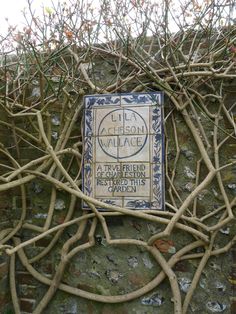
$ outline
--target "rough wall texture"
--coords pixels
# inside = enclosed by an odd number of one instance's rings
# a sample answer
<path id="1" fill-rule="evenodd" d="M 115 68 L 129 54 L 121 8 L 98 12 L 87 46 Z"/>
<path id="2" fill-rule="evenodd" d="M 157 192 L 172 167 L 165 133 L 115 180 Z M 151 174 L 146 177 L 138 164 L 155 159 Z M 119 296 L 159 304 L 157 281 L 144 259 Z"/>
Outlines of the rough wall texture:
<path id="1" fill-rule="evenodd" d="M 76 288 L 102 295 L 117 295 L 129 293 L 142 287 L 156 277 L 161 269 L 153 257 L 142 246 L 132 245 L 109 245 L 106 241 L 101 226 L 97 226 L 95 234 L 96 245 L 76 254 L 67 266 L 62 282 Z M 172 294 L 168 280 L 164 279 L 160 285 L 147 294 L 131 301 L 114 304 L 96 302 L 58 290 L 53 299 L 43 313 L 61 313 L 65 314 L 80 313 L 122 314 L 129 313 L 141 314 L 162 313 L 173 313 Z M 233 300 L 236 275 L 236 252 L 232 248 L 230 252 L 210 258 L 194 294 L 188 313 L 232 313 L 236 312 Z M 175 112 L 171 119 L 166 119 L 166 157 L 168 161 L 167 175 L 171 176 L 177 152 L 175 131 L 178 135 L 179 155 L 174 181 L 179 197 L 177 205 L 191 193 L 196 183 L 198 162 L 201 156 L 181 113 Z M 65 220 L 71 200 L 70 196 L 59 189 L 54 196 L 51 185 L 40 179 L 35 179 L 26 184 L 27 198 L 27 212 L 25 222 L 42 227 L 46 219 L 51 197 L 56 196 L 52 225 L 58 225 Z M 146 240 L 152 235 L 164 229 L 165 225 L 141 220 L 143 219 L 116 216 L 107 221 L 112 238 L 127 238 Z M 16 263 L 16 286 L 22 313 L 32 313 L 36 305 L 47 290 L 47 285 L 40 282 L 32 276 L 17 258 Z M 22 212 L 22 201 L 20 189 L 16 188 L 0 194 L 0 204 L 1 230 L 15 225 Z M 14 132 L 5 125 L 1 125 L 0 139 L 16 159 L 21 161 L 21 165 L 41 156 L 40 150 L 34 148 L 18 137 L 15 142 Z M 60 260 L 60 248 L 75 233 L 76 224 L 66 229 L 46 256 L 33 263 L 35 269 L 49 279 L 53 276 Z M 211 184 L 198 195 L 195 207 L 203 217 L 223 205 L 223 199 L 214 179 Z M 9 259 L 5 253 L 0 254 L 0 312 L 5 314 L 14 313 L 9 288 Z M 162 242 L 157 243 L 165 258 L 169 259 L 176 251 L 192 240 L 192 236 L 182 230 L 175 229 L 171 236 Z M 198 264 L 195 259 L 187 259 L 177 263 L 174 267 L 183 296 L 187 292 Z M 51 125 L 52 145 L 56 144 L 61 125 L 66 122 L 68 107 L 61 116 L 62 109 L 59 101 L 50 107 L 48 112 Z M 112 80 L 113 69 L 108 60 L 99 59 L 91 70 L 95 81 L 104 83 Z M 236 168 L 234 164 L 222 172 L 223 182 L 230 201 L 236 196 Z M 25 248 L 25 253 L 30 259 L 49 246 L 54 236 L 50 235 Z M 221 164 L 226 164 L 236 159 L 236 142 L 229 139 L 220 155 Z M 219 231 L 217 244 L 222 248 L 235 233 L 235 222 L 231 223 Z M 213 124 L 209 119 L 197 109 L 197 113 L 205 130 L 207 138 L 211 143 Z M 70 136 L 71 147 L 81 135 L 81 114 Z M 24 228 L 18 235 L 23 242 L 38 233 Z M 229 133 L 234 129 L 223 116 L 220 122 L 221 128 Z M 76 199 L 73 216 L 78 218 L 81 214 L 80 201 Z M 164 108 L 166 118 L 173 108 L 166 96 Z M 90 226 L 89 222 L 78 244 L 87 241 Z M 228 92 L 227 107 L 235 101 L 235 93 Z M 206 169 L 202 166 L 198 175 L 199 182 L 205 177 Z M 1 120 L 12 124 L 11 119 L 1 110 Z M 79 170 L 77 164 L 70 164 L 70 171 L 75 175 Z M 166 179 L 166 201 L 170 201 L 169 184 Z M 122 86 L 121 92 L 129 92 L 135 85 Z M 216 223 L 219 213 L 209 219 L 209 225 Z M 226 87 L 230 92 L 236 88 L 233 81 Z M 34 129 L 28 120 L 26 129 L 34 134 Z M 10 165 L 8 158 L 1 156 L 1 163 Z M 16 119 L 14 122 L 16 127 L 25 122 Z M 214 112 L 214 98 L 208 108 Z M 38 85 L 32 87 L 30 93 L 37 92 Z M 67 159 L 64 164 L 69 166 L 71 160 Z M 78 105 L 82 102 L 82 98 L 78 97 Z M 202 253 L 197 248 L 194 253 Z M 123 70 L 129 72 L 129 67 Z M 78 91 L 79 85 L 74 87 Z M 85 91 L 88 95 L 90 90 Z"/>

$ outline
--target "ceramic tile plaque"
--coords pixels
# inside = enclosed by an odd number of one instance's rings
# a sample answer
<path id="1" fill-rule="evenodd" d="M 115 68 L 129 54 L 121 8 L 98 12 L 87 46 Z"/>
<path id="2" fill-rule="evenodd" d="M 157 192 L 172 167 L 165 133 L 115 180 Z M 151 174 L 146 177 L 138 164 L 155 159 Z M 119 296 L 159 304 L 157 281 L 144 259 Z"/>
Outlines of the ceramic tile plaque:
<path id="1" fill-rule="evenodd" d="M 162 113 L 163 95 L 159 92 L 153 93 L 142 93 L 99 95 L 86 96 L 84 100 L 84 146 L 83 169 L 83 192 L 87 195 L 112 205 L 138 210 L 156 209 L 160 210 L 164 209 L 164 178 L 163 155 L 163 120 Z M 83 209 L 89 209 L 88 205 L 84 202 Z"/>

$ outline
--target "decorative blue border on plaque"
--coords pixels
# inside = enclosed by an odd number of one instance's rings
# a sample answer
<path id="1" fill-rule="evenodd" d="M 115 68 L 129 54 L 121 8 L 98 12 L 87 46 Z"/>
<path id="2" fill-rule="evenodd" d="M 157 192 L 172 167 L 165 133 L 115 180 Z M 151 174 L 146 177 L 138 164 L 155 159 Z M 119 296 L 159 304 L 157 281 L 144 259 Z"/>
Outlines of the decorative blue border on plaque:
<path id="1" fill-rule="evenodd" d="M 112 106 L 116 105 L 116 106 L 122 103 L 128 105 L 142 105 L 149 104 L 156 105 L 154 104 L 161 105 L 162 105 L 163 101 L 163 93 L 161 92 L 152 92 L 148 93 L 128 93 L 118 94 L 96 95 L 84 96 L 84 99 L 85 109 L 90 109 L 94 107 L 95 106 Z"/>
<path id="2" fill-rule="evenodd" d="M 102 197 L 98 197 L 99 201 L 116 206 L 122 206 L 136 210 L 141 210 L 154 209 L 164 210 L 165 205 L 164 192 L 164 148 L 163 115 L 163 92 L 152 92 L 148 93 L 130 93 L 118 94 L 96 95 L 84 96 L 84 126 L 83 130 L 84 142 L 83 165 L 82 178 L 82 190 L 87 196 L 94 197 L 94 185 L 95 179 L 93 173 L 96 161 L 94 157 L 95 143 L 96 138 L 94 129 L 95 127 L 95 110 L 102 108 L 130 108 L 133 106 L 137 107 L 141 106 L 144 107 L 149 106 L 150 110 L 151 120 L 149 125 L 150 155 L 150 159 L 141 161 L 150 163 L 150 171 L 151 175 L 150 180 L 151 184 L 150 189 L 151 196 L 149 198 L 134 196 L 136 197 L 126 197 L 126 201 L 121 201 L 122 196 Z M 89 209 L 88 205 L 84 201 L 82 205 L 84 209 Z M 97 208 L 100 210 L 105 210 L 102 208 Z"/>

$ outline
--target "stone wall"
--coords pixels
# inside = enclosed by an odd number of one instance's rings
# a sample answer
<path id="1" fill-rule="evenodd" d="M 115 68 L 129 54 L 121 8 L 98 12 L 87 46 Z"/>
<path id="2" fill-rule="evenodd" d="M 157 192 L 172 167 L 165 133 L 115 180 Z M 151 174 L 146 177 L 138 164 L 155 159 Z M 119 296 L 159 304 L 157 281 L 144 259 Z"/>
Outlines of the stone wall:
<path id="1" fill-rule="evenodd" d="M 100 224 L 96 229 L 94 246 L 78 253 L 74 256 L 66 269 L 62 282 L 75 288 L 105 296 L 126 294 L 141 288 L 156 277 L 161 269 L 150 253 L 141 246 L 133 245 L 111 246 L 106 241 Z M 166 278 L 159 286 L 148 293 L 131 301 L 112 304 L 93 301 L 58 290 L 53 299 L 43 313 L 126 314 L 173 313 L 172 295 L 169 283 Z M 193 297 L 188 313 L 235 313 L 234 290 L 236 262 L 235 249 L 211 258 L 204 270 Z M 166 137 L 166 157 L 168 161 L 167 174 L 171 176 L 177 151 L 173 123 L 174 119 L 178 136 L 179 156 L 174 183 L 180 199 L 176 201 L 178 207 L 194 188 L 200 154 L 181 113 L 175 112 L 172 119 L 167 119 L 165 127 Z M 27 198 L 27 214 L 24 222 L 40 226 L 44 224 L 52 195 L 52 185 L 41 179 L 35 179 L 26 184 Z M 112 238 L 127 238 L 141 240 L 146 240 L 152 235 L 164 229 L 164 225 L 136 218 L 119 216 L 107 220 L 108 225 Z M 17 258 L 16 263 L 16 287 L 22 313 L 31 313 L 48 288 L 46 284 L 41 283 L 32 276 Z M 0 139 L 3 144 L 22 165 L 42 155 L 37 147 L 30 146 L 18 136 L 15 138 L 13 129 L 1 124 Z M 1 230 L 15 225 L 22 212 L 21 195 L 20 189 L 16 187 L 0 194 L 0 204 Z M 48 254 L 33 264 L 36 270 L 50 280 L 57 269 L 60 259 L 60 251 L 63 245 L 75 232 L 77 226 L 73 225 L 66 229 Z M 225 203 L 214 179 L 211 184 L 197 196 L 197 212 L 204 216 Z M 0 254 L 0 312 L 6 314 L 14 313 L 9 289 L 9 259 L 5 253 Z M 156 243 L 167 260 L 192 239 L 191 235 L 176 228 L 169 238 Z M 61 103 L 57 102 L 48 109 L 48 117 L 51 127 L 51 144 L 55 146 L 61 131 L 60 126 L 65 123 L 70 108 L 61 108 Z M 183 297 L 187 292 L 198 264 L 195 259 L 187 259 L 178 262 L 174 267 Z M 56 192 L 56 199 L 52 221 L 52 227 L 64 222 L 71 200 L 69 194 L 59 189 Z M 95 82 L 105 84 L 113 79 L 114 68 L 107 59 L 98 59 L 91 70 Z M 234 165 L 222 171 L 223 182 L 230 201 L 236 196 L 236 169 Z M 49 246 L 53 238 L 52 234 L 25 248 L 25 252 L 29 259 Z M 234 139 L 229 139 L 220 157 L 222 165 L 236 159 L 236 145 Z M 227 227 L 220 230 L 217 243 L 221 248 L 235 233 L 235 222 L 230 222 Z M 37 133 L 29 122 L 22 127 L 25 122 L 20 119 L 12 119 L 6 115 L 5 110 L 0 111 L 1 120 L 30 131 L 32 135 Z M 205 128 L 208 141 L 212 142 L 212 132 L 214 125 L 197 107 L 197 114 Z M 72 146 L 81 135 L 82 114 L 81 113 L 71 134 L 71 139 L 68 144 Z M 26 228 L 17 233 L 22 243 L 38 233 Z M 234 130 L 223 116 L 219 126 L 229 134 Z M 164 111 L 166 118 L 173 109 L 171 102 L 165 97 Z M 77 198 L 74 210 L 74 217 L 81 215 L 81 203 Z M 166 179 L 166 200 L 168 204 L 171 199 L 169 181 Z M 228 92 L 227 106 L 231 106 L 235 99 L 235 93 Z M 119 92 L 129 92 L 135 87 L 135 83 L 123 86 Z M 90 226 L 89 222 L 79 243 L 86 242 Z M 200 170 L 198 181 L 203 180 L 206 170 L 203 164 Z M 71 92 L 72 97 L 77 97 L 77 93 L 82 87 L 78 85 Z M 10 165 L 9 159 L 1 155 L 1 163 Z M 71 172 L 77 174 L 78 165 L 71 165 Z M 230 82 L 227 88 L 233 91 L 235 87 L 234 82 Z M 218 217 L 210 217 L 209 224 L 214 224 Z M 214 98 L 208 109 L 214 111 Z M 38 85 L 31 89 L 31 95 L 37 91 Z M 121 75 L 130 72 L 127 66 Z M 92 92 L 88 89 L 84 89 L 85 95 Z M 78 105 L 82 102 L 82 98 L 78 96 Z M 65 160 L 67 167 L 71 160 Z M 194 252 L 200 254 L 201 250 Z"/>

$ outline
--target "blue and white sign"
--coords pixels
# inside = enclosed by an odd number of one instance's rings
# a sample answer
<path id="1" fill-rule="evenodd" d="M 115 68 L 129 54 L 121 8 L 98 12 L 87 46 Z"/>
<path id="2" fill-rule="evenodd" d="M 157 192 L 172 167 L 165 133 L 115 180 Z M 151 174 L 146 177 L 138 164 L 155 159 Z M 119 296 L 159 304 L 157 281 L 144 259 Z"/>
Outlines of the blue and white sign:
<path id="1" fill-rule="evenodd" d="M 84 146 L 83 169 L 83 192 L 87 195 L 109 204 L 132 209 L 139 210 L 156 209 L 160 210 L 164 209 L 164 159 L 163 112 L 163 95 L 160 91 L 151 93 L 140 93 L 97 95 L 86 96 L 84 99 Z M 84 201 L 83 208 L 88 209 L 88 206 Z"/>

